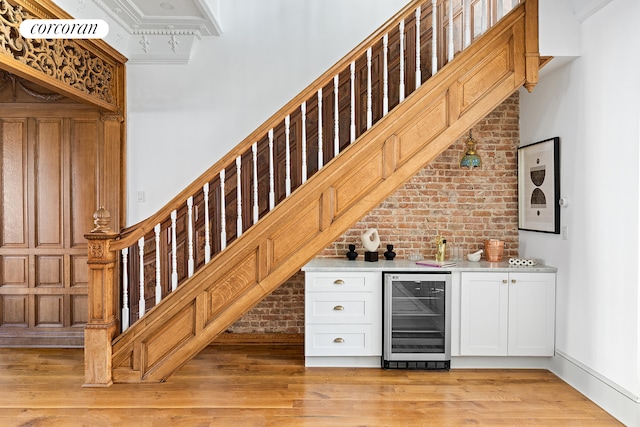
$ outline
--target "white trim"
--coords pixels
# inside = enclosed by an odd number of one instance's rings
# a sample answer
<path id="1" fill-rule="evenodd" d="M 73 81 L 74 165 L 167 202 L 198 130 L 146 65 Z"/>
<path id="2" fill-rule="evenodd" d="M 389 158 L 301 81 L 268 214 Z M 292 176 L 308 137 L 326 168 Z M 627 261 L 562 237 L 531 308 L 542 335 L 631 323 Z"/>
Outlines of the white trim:
<path id="1" fill-rule="evenodd" d="M 552 359 L 549 370 L 621 422 L 628 426 L 640 426 L 640 399 L 634 394 L 563 352 L 556 350 L 556 356 Z"/>

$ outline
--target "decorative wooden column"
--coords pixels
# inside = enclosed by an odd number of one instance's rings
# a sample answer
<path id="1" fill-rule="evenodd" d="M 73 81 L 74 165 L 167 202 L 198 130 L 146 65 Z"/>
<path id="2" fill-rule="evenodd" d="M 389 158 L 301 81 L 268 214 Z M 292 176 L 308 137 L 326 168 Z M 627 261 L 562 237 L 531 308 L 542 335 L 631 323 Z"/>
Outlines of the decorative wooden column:
<path id="1" fill-rule="evenodd" d="M 118 320 L 116 315 L 118 307 L 117 276 L 117 253 L 110 249 L 110 245 L 119 236 L 109 228 L 110 213 L 101 206 L 94 215 L 94 222 L 96 226 L 89 234 L 84 235 L 88 242 L 88 321 L 85 327 L 84 339 L 85 351 L 85 382 L 84 387 L 108 387 L 113 383 L 112 368 L 112 343 L 117 327 Z"/>

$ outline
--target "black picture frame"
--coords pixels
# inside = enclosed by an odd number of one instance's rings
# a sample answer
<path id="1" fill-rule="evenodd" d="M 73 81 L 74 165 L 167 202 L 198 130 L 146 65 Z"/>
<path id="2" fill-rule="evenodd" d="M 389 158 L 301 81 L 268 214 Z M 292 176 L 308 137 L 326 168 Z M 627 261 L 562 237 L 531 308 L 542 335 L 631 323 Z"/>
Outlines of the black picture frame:
<path id="1" fill-rule="evenodd" d="M 560 137 L 554 137 L 518 148 L 518 230 L 534 231 L 548 233 L 560 234 L 560 172 L 559 168 L 560 162 L 559 153 Z"/>

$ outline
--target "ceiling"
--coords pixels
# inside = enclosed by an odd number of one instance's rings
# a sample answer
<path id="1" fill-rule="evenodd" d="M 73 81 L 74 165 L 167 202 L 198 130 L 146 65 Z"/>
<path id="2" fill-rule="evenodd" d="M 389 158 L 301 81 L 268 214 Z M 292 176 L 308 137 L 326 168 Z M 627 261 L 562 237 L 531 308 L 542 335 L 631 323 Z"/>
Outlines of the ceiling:
<path id="1" fill-rule="evenodd" d="M 53 0 L 57 3 L 66 4 L 73 15 L 79 18 L 95 18 L 97 13 L 108 16 L 111 36 L 106 40 L 128 57 L 130 63 L 188 63 L 197 40 L 206 37 L 219 36 L 223 33 L 220 21 L 219 2 L 225 0 Z M 612 0 L 567 0 L 571 4 L 574 15 L 581 23 Z"/>
<path id="2" fill-rule="evenodd" d="M 126 28 L 133 34 L 153 34 L 175 32 L 186 33 L 201 36 L 220 35 L 221 30 L 213 11 L 208 3 L 216 4 L 218 2 L 208 2 L 204 0 L 94 0 L 107 14 Z"/>
<path id="3" fill-rule="evenodd" d="M 218 0 L 92 0 L 92 2 L 116 24 L 124 30 L 118 33 L 119 40 L 124 47 L 120 49 L 131 61 L 140 62 L 186 63 L 190 58 L 195 40 L 205 37 L 218 36 L 222 33 L 219 18 Z M 84 0 L 77 1 L 85 6 Z M 110 30 L 114 29 L 111 23 Z"/>

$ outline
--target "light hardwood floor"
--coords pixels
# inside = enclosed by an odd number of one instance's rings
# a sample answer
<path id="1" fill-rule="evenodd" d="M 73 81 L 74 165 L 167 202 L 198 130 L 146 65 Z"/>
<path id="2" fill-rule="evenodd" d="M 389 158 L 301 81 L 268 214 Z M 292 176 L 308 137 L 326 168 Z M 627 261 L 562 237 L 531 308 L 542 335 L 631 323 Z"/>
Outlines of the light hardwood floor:
<path id="1" fill-rule="evenodd" d="M 0 426 L 7 426 L 270 426 L 454 426 L 458 425 L 547 426 L 613 426 L 621 424 L 582 395 L 547 371 L 533 370 L 457 370 L 438 372 L 371 369 L 305 368 L 303 364 L 303 347 L 299 345 L 221 345 L 211 345 L 163 384 L 117 384 L 107 388 L 83 388 L 83 351 L 76 349 L 0 349 Z"/>

